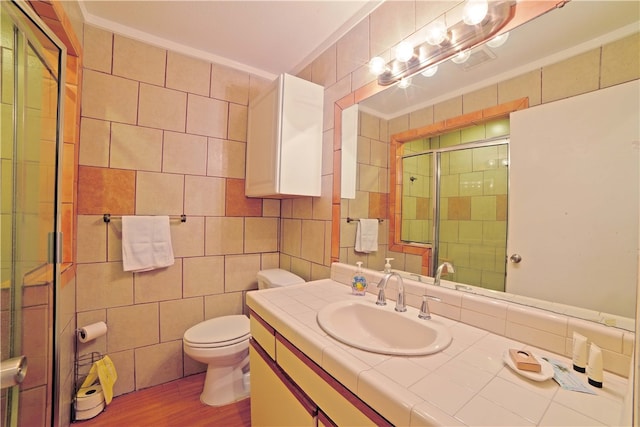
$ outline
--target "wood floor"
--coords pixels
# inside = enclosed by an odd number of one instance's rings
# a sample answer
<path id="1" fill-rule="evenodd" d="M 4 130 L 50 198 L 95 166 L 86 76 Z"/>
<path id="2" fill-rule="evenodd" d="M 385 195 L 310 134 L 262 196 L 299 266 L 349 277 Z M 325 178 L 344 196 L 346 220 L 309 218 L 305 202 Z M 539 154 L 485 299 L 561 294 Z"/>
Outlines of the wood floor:
<path id="1" fill-rule="evenodd" d="M 236 403 L 220 407 L 212 407 L 202 404 L 199 399 L 204 382 L 204 373 L 202 373 L 147 389 L 116 397 L 101 414 L 90 420 L 74 423 L 79 427 L 143 427 L 147 426 L 162 427 L 191 427 L 202 426 L 247 427 L 251 426 L 250 407 L 250 399 L 245 399 Z"/>

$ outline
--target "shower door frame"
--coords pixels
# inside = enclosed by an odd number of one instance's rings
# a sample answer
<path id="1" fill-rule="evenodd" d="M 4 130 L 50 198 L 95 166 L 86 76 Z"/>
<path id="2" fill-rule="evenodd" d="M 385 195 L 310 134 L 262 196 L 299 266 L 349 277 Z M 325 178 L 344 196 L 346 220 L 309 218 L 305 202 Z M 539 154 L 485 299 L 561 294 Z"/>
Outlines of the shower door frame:
<path id="1" fill-rule="evenodd" d="M 52 174 L 54 181 L 52 188 L 53 230 L 49 231 L 47 240 L 48 254 L 45 263 L 51 265 L 49 311 L 49 318 L 54 324 L 49 326 L 47 365 L 51 371 L 47 378 L 49 392 L 45 401 L 45 424 L 58 425 L 60 411 L 58 394 L 60 389 L 59 368 L 58 318 L 59 314 L 57 296 L 61 273 L 60 268 L 62 260 L 61 197 L 64 108 L 67 48 L 28 4 L 21 0 L 12 0 L 3 6 L 3 14 L 8 13 L 13 24 L 20 34 L 14 37 L 13 58 L 14 75 L 13 123 L 13 141 L 14 151 L 12 156 L 15 163 L 18 152 L 15 147 L 29 142 L 22 135 L 26 132 L 15 128 L 24 120 L 18 120 L 18 116 L 24 113 L 17 109 L 27 108 L 23 100 L 19 99 L 22 90 L 18 91 L 19 79 L 26 75 L 25 59 L 20 59 L 19 55 L 25 54 L 30 44 L 43 63 L 46 63 L 44 51 L 51 53 L 39 40 L 47 39 L 56 54 L 57 73 L 55 77 L 57 81 L 57 92 L 55 128 L 55 169 Z M 18 407 L 19 393 L 18 386 L 14 386 L 10 392 L 10 413 L 3 416 L 10 426 L 18 425 Z M 12 311 L 11 340 L 14 341 L 15 325 L 22 323 L 21 308 L 12 303 Z M 22 282 L 17 280 L 13 271 L 11 297 L 21 305 Z M 18 310 L 18 318 L 13 322 L 14 310 Z M 12 193 L 16 191 L 14 178 L 12 178 Z M 21 354 L 22 349 L 15 349 L 11 348 Z M 15 222 L 15 214 L 12 214 L 12 222 Z M 16 238 L 14 230 L 11 235 Z M 14 166 L 13 174 L 17 173 Z M 11 357 L 18 356 L 12 353 Z"/>

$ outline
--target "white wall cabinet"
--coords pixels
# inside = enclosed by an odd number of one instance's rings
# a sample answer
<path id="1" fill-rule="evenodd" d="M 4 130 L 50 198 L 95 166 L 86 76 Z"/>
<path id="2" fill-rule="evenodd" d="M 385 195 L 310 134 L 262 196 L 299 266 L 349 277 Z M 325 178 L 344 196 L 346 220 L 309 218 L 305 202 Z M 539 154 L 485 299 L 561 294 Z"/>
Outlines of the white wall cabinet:
<path id="1" fill-rule="evenodd" d="M 250 197 L 280 198 L 302 196 L 321 196 L 323 107 L 324 88 L 314 83 L 283 73 L 270 85 L 267 91 L 249 103 L 246 161 L 246 169 L 245 194 Z"/>

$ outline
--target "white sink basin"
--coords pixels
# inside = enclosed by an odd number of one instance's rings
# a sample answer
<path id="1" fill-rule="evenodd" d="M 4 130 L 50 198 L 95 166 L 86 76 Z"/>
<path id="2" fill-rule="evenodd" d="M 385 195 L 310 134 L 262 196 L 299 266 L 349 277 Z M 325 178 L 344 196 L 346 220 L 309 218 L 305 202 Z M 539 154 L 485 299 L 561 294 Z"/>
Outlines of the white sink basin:
<path id="1" fill-rule="evenodd" d="M 443 350 L 451 343 L 452 338 L 448 329 L 432 320 L 425 320 L 418 318 L 418 310 L 408 306 L 406 312 L 401 313 L 394 311 L 395 302 L 391 301 L 385 306 L 378 306 L 372 301 L 359 301 L 347 300 L 330 304 L 319 311 L 317 315 L 317 322 L 323 330 L 332 337 L 348 345 L 364 350 L 382 354 L 412 356 L 433 354 Z"/>

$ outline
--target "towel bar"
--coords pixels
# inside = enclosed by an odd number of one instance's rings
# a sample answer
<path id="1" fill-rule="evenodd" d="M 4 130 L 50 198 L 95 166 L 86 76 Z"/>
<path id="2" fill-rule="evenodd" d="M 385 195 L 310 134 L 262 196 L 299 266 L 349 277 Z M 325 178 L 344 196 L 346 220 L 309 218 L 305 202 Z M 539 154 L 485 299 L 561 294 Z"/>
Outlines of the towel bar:
<path id="1" fill-rule="evenodd" d="M 109 223 L 112 219 L 118 219 L 122 218 L 122 216 L 110 215 L 112 214 L 105 213 L 103 216 L 103 220 L 105 223 Z M 184 223 L 185 221 L 186 223 L 187 218 L 185 214 L 183 214 L 179 216 L 169 216 L 170 219 L 180 219 L 180 222 Z"/>
<path id="2" fill-rule="evenodd" d="M 355 218 L 347 217 L 346 221 L 348 222 L 346 223 L 356 222 L 361 220 L 359 218 Z M 377 218 L 378 222 L 381 223 L 385 220 L 381 218 Z"/>

